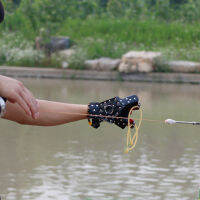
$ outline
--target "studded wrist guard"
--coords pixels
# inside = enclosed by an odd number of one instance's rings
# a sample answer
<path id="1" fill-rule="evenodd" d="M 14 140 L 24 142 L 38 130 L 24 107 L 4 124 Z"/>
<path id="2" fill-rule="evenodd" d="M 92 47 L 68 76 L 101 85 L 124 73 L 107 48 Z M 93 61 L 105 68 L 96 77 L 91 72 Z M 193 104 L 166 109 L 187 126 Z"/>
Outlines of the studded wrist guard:
<path id="1" fill-rule="evenodd" d="M 128 125 L 128 116 L 129 112 L 132 107 L 136 107 L 135 108 L 134 110 L 138 110 L 140 106 L 138 97 L 136 95 L 132 95 L 122 99 L 118 97 L 115 97 L 100 103 L 98 102 L 91 102 L 88 107 L 88 118 L 89 124 L 93 127 L 97 129 L 100 125 L 101 122 L 105 121 L 111 123 L 113 123 L 123 129 Z M 132 119 L 130 122 L 132 128 L 134 128 L 135 124 L 135 123 Z"/>

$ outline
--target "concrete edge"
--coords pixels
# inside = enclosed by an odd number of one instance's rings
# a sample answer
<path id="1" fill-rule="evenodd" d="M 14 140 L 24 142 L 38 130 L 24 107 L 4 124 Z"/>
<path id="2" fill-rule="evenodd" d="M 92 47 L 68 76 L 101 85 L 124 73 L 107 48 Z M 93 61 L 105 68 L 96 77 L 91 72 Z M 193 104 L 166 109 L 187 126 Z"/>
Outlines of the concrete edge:
<path id="1" fill-rule="evenodd" d="M 101 71 L 81 70 L 63 69 L 45 68 L 41 68 L 19 67 L 13 67 L 1 66 L 0 69 L 0 74 L 5 76 L 16 77 L 14 78 L 21 77 L 26 78 L 30 77 L 39 78 L 43 78 L 66 79 L 73 79 L 92 80 L 96 80 L 119 81 L 125 81 L 146 82 L 152 82 L 179 83 L 185 83 L 200 84 L 200 74 L 177 73 L 139 73 L 129 74 L 121 73 L 114 71 Z"/>

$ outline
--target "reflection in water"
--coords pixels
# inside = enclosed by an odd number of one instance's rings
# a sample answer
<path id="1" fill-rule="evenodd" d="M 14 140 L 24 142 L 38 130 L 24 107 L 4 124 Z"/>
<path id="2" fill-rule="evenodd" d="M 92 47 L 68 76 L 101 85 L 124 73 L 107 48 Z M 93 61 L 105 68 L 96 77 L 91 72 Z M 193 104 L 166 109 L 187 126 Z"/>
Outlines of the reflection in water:
<path id="1" fill-rule="evenodd" d="M 177 200 L 196 199 L 200 185 L 200 163 L 199 146 L 200 136 L 198 127 L 184 126 L 168 126 L 160 122 L 152 122 L 144 121 L 141 128 L 139 141 L 134 152 L 124 154 L 126 130 L 122 130 L 109 124 L 103 124 L 100 129 L 94 130 L 89 127 L 86 120 L 57 127 L 37 127 L 21 126 L 1 119 L 0 124 L 1 128 L 0 153 L 1 162 L 0 169 L 0 193 L 7 193 L 7 200 L 49 200 L 53 199 L 64 200 L 68 199 L 77 200 L 99 199 L 122 200 L 142 200 L 146 199 L 151 200 Z M 103 100 L 117 95 L 122 96 L 137 94 L 141 99 L 144 112 L 144 118 L 162 120 L 169 118 L 180 120 L 200 120 L 199 103 L 200 97 L 199 86 L 189 85 L 176 85 L 141 83 L 103 82 L 81 81 L 23 79 L 25 83 L 38 98 L 66 102 L 86 104 L 91 101 Z"/>

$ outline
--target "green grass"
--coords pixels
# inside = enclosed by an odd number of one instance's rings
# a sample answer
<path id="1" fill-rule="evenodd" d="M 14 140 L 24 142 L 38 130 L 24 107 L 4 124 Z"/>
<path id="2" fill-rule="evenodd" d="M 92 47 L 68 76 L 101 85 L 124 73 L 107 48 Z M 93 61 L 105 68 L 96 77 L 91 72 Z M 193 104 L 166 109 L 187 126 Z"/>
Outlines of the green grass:
<path id="1" fill-rule="evenodd" d="M 189 45 L 188 43 L 192 44 L 200 39 L 200 27 L 199 23 L 193 24 L 184 24 L 176 22 L 169 23 L 165 22 L 149 20 L 143 21 L 131 20 L 125 18 L 119 19 L 98 19 L 92 18 L 87 20 L 75 19 L 69 19 L 65 21 L 62 27 L 58 32 L 58 34 L 67 35 L 71 36 L 75 41 L 81 39 L 91 37 L 95 39 L 99 39 L 100 38 L 110 40 L 117 42 L 132 42 L 138 44 L 142 44 L 150 48 L 155 46 L 164 47 L 169 45 L 169 43 L 174 45 L 178 47 L 185 47 Z"/>
<path id="2" fill-rule="evenodd" d="M 158 51 L 163 53 L 163 60 L 187 60 L 200 62 L 200 23 L 190 23 L 172 22 L 168 23 L 163 21 L 148 19 L 144 20 L 140 20 L 124 18 L 103 18 L 89 17 L 85 20 L 79 19 L 67 19 L 60 24 L 58 29 L 55 34 L 56 35 L 69 36 L 75 43 L 76 55 L 69 61 L 70 67 L 75 69 L 84 68 L 83 63 L 85 59 L 93 59 L 103 57 L 120 58 L 125 53 L 131 50 L 135 50 Z M 21 27 L 22 30 L 14 34 L 2 34 L 0 42 L 1 46 L 6 46 L 0 55 L 0 63 L 2 64 L 30 66 L 35 66 L 36 63 L 39 66 L 46 66 L 46 65 L 59 67 L 60 65 L 59 60 L 51 63 L 46 62 L 46 59 L 36 53 L 35 52 L 36 57 L 29 55 L 29 59 L 24 56 L 22 60 L 16 59 L 13 55 L 13 59 L 7 59 L 6 55 L 12 55 L 10 49 L 17 48 L 24 51 L 27 47 L 31 47 L 34 53 L 34 40 L 30 33 L 29 38 L 25 35 L 27 27 Z M 159 64 L 158 71 L 167 71 L 167 69 Z"/>
<path id="3" fill-rule="evenodd" d="M 93 18 L 83 21 L 79 19 L 69 19 L 65 21 L 61 29 L 58 31 L 57 35 L 66 35 L 72 38 L 78 44 L 76 45 L 86 50 L 88 58 L 109 57 L 116 58 L 130 50 L 142 50 L 161 51 L 169 59 L 178 59 L 200 61 L 199 54 L 200 50 L 199 46 L 200 40 L 200 24 L 185 24 L 176 22 L 168 23 L 155 20 L 156 21 L 151 20 L 141 21 L 125 19 L 126 18 L 118 19 L 100 19 Z"/>

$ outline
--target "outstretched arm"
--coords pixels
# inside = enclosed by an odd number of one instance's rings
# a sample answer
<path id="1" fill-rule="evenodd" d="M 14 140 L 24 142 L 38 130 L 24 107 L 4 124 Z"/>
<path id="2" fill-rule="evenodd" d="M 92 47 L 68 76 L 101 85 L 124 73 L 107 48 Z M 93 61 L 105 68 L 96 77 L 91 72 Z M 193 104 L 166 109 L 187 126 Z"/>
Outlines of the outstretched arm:
<path id="1" fill-rule="evenodd" d="M 21 124 L 31 125 L 46 126 L 54 126 L 71 122 L 80 120 L 85 119 L 87 118 L 88 106 L 86 105 L 73 104 L 54 102 L 43 100 L 38 100 L 39 116 L 37 119 L 33 119 L 32 117 L 27 115 L 25 112 L 18 104 L 14 103 L 7 102 L 6 107 L 6 113 L 4 117 L 6 119 L 17 122 Z"/>
<path id="2" fill-rule="evenodd" d="M 6 119 L 17 122 L 21 124 L 31 125 L 46 126 L 54 126 L 71 122 L 89 118 L 90 125 L 95 128 L 97 128 L 101 125 L 99 124 L 104 121 L 116 124 L 118 126 L 123 129 L 130 123 L 132 129 L 136 125 L 133 119 L 128 120 L 130 110 L 138 110 L 140 107 L 139 100 L 136 95 L 132 95 L 122 99 L 123 98 L 115 97 L 107 100 L 103 102 L 92 102 L 87 105 L 73 104 L 54 102 L 43 100 L 37 100 L 38 110 L 38 114 L 37 118 L 33 118 L 27 115 L 22 107 L 17 103 L 12 103 L 8 100 L 6 107 L 7 107 L 5 116 L 3 117 Z"/>

